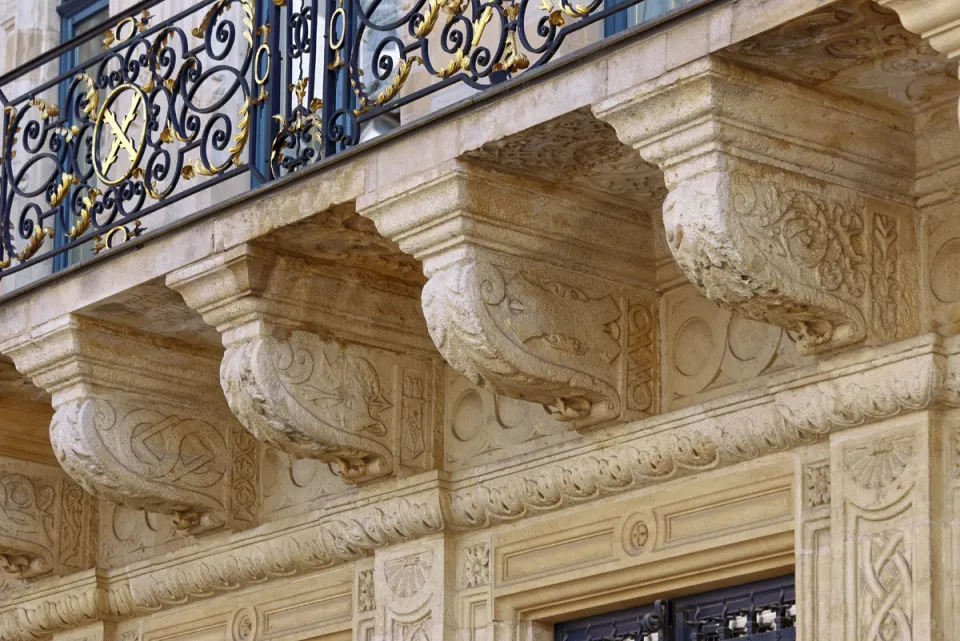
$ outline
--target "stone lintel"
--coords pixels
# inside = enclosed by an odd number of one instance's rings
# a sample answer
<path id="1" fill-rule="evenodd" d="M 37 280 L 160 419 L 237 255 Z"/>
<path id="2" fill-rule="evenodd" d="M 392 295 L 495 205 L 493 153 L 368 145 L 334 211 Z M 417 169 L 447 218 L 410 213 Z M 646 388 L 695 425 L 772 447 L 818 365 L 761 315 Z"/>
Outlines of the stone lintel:
<path id="1" fill-rule="evenodd" d="M 448 363 L 476 384 L 502 395 L 543 404 L 554 417 L 582 428 L 602 423 L 646 416 L 657 412 L 656 294 L 648 288 L 653 281 L 651 227 L 624 218 L 573 190 L 547 189 L 536 179 L 510 175 L 458 160 L 421 175 L 380 189 L 358 203 L 358 212 L 374 220 L 380 232 L 422 263 L 428 279 L 421 301 L 431 337 Z"/>
<path id="2" fill-rule="evenodd" d="M 441 382 L 440 366 L 419 311 L 418 286 L 337 266 L 330 266 L 252 246 L 241 246 L 168 275 L 167 285 L 182 294 L 188 304 L 220 332 L 226 349 L 220 373 L 221 384 L 231 409 L 243 425 L 260 440 L 295 456 L 331 462 L 344 479 L 357 484 L 397 472 L 431 469 L 438 459 L 434 428 Z"/>
<path id="3" fill-rule="evenodd" d="M 55 411 L 50 427 L 50 439 L 55 455 L 66 472 L 91 494 L 122 505 L 175 515 L 178 528 L 196 534 L 224 527 L 241 528 L 254 523 L 256 492 L 246 492 L 243 500 L 234 501 L 232 487 L 245 481 L 233 472 L 231 450 L 241 445 L 243 431 L 236 426 L 217 384 L 217 354 L 165 338 L 68 314 L 35 328 L 28 334 L 6 342 L 0 348 L 32 382 L 50 393 Z"/>
<path id="4" fill-rule="evenodd" d="M 669 194 L 663 206 L 667 243 L 685 274 L 708 298 L 745 316 L 796 332 L 802 353 L 820 353 L 855 344 L 889 342 L 918 333 L 918 253 L 912 196 L 914 169 L 914 139 L 905 119 L 750 72 L 716 59 L 704 58 L 597 105 L 595 113 L 615 127 L 621 139 L 664 170 Z"/>

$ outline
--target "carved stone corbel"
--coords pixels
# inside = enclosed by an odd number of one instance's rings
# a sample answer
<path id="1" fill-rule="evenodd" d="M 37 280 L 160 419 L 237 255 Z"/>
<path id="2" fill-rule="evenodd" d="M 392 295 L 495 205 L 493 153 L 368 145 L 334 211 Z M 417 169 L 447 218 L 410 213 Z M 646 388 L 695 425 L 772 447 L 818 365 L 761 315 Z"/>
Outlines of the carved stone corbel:
<path id="1" fill-rule="evenodd" d="M 398 471 L 430 469 L 436 462 L 434 432 L 439 359 L 435 358 L 417 303 L 418 287 L 405 283 L 368 278 L 347 268 L 321 265 L 254 246 L 243 246 L 168 275 L 167 285 L 181 293 L 189 306 L 220 332 L 226 349 L 220 373 L 222 389 L 235 416 L 258 439 L 298 457 L 328 461 L 345 480 L 360 483 Z"/>
<path id="2" fill-rule="evenodd" d="M 597 116 L 613 125 L 621 139 L 663 169 L 669 193 L 663 211 L 667 243 L 686 276 L 709 298 L 748 317 L 796 332 L 802 353 L 818 353 L 862 342 L 881 343 L 913 335 L 918 331 L 918 253 L 911 193 L 914 168 L 908 121 L 864 107 L 860 111 L 822 94 L 735 67 L 718 59 L 704 58 L 606 101 L 593 109 Z"/>
<path id="3" fill-rule="evenodd" d="M 423 290 L 422 305 L 431 337 L 446 361 L 471 381 L 499 394 L 542 404 L 556 418 L 580 428 L 611 421 L 643 417 L 657 412 L 656 365 L 656 293 L 636 286 L 653 280 L 642 256 L 650 250 L 651 230 L 573 191 L 563 193 L 535 179 L 509 175 L 460 161 L 440 167 L 431 175 L 397 183 L 368 196 L 359 205 L 358 212 L 374 221 L 382 235 L 397 242 L 402 250 L 420 260 L 429 279 Z"/>
<path id="4" fill-rule="evenodd" d="M 55 466 L 0 456 L 0 561 L 0 572 L 12 574 L 22 579 L 28 579 L 49 573 L 66 574 L 91 567 L 96 557 L 96 500 L 68 478 Z"/>
<path id="5" fill-rule="evenodd" d="M 897 12 L 904 27 L 926 39 L 934 48 L 952 58 L 960 55 L 960 4 L 952 0 L 875 0 L 879 5 Z"/>
<path id="6" fill-rule="evenodd" d="M 195 534 L 224 527 L 240 528 L 255 524 L 257 491 L 250 492 L 252 467 L 231 456 L 234 449 L 246 451 L 241 441 L 245 433 L 235 424 L 217 385 L 218 356 L 161 336 L 150 335 L 72 315 L 67 315 L 36 327 L 29 333 L 0 345 L 0 351 L 13 359 L 18 369 L 38 386 L 50 393 L 55 411 L 50 427 L 50 442 L 63 469 L 89 493 L 118 504 L 174 515 L 177 528 Z M 234 492 L 234 485 L 247 490 Z"/>

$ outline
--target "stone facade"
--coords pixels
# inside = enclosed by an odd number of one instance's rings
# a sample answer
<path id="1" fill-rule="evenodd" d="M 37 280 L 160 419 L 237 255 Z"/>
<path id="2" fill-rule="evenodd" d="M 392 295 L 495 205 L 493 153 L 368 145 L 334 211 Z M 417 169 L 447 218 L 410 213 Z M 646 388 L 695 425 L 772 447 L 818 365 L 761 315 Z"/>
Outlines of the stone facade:
<path id="1" fill-rule="evenodd" d="M 951 640 L 960 628 L 960 98 L 960 6 L 953 0 L 744 0 L 717 4 L 562 64 L 525 84 L 227 206 L 44 285 L 5 297 L 0 308 L 0 641 L 306 641 L 542 641 L 559 621 L 792 572 L 796 574 L 798 638 L 804 641 Z"/>

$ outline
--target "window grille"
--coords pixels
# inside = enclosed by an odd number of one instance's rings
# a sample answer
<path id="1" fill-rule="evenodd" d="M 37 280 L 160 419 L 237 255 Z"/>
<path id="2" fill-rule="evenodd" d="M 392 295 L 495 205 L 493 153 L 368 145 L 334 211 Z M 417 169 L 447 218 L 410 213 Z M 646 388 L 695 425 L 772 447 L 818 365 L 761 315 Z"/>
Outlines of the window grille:
<path id="1" fill-rule="evenodd" d="M 555 628 L 555 641 L 720 641 L 728 639 L 739 639 L 745 641 L 795 641 L 796 605 L 793 575 L 669 600 L 659 600 L 651 604 L 620 611 L 558 624 Z"/>

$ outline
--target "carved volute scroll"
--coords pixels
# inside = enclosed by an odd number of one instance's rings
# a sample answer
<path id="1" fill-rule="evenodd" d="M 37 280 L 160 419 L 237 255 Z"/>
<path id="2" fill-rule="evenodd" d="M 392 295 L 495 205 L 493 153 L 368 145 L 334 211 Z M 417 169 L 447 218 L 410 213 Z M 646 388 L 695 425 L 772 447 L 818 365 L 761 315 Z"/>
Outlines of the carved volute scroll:
<path id="1" fill-rule="evenodd" d="M 417 305 L 418 288 L 404 283 L 384 282 L 375 290 L 377 279 L 363 279 L 349 269 L 327 267 L 252 246 L 243 246 L 170 275 L 167 282 L 222 335 L 226 349 L 220 372 L 221 387 L 235 416 L 256 438 L 295 456 L 330 462 L 341 477 L 357 484 L 405 469 L 415 471 L 428 469 L 434 464 L 433 413 L 439 368 Z"/>
<path id="2" fill-rule="evenodd" d="M 620 138 L 663 169 L 669 193 L 662 211 L 668 244 L 683 272 L 709 299 L 746 317 L 779 326 L 796 333 L 801 353 L 817 353 L 863 342 L 881 343 L 916 334 L 919 322 L 917 248 L 910 194 L 913 165 L 908 120 L 873 112 L 862 116 L 824 96 L 788 83 L 756 75 L 715 59 L 702 59 L 598 105 L 594 112 L 616 128 Z"/>
<path id="3" fill-rule="evenodd" d="M 423 289 L 422 304 L 430 335 L 447 362 L 471 381 L 498 394 L 543 404 L 553 417 L 581 428 L 609 421 L 646 416 L 657 412 L 656 367 L 656 294 L 638 287 L 644 280 L 643 256 L 650 243 L 649 230 L 571 192 L 545 191 L 540 180 L 507 175 L 462 161 L 439 168 L 434 175 L 392 185 L 361 203 L 360 213 L 374 220 L 381 233 L 398 242 L 402 250 L 421 260 L 429 280 Z"/>
<path id="4" fill-rule="evenodd" d="M 235 424 L 217 385 L 217 355 L 176 341 L 70 315 L 43 324 L 0 347 L 33 382 L 50 393 L 55 411 L 50 427 L 50 442 L 63 469 L 91 494 L 119 504 L 174 515 L 177 528 L 195 534 L 227 526 L 233 528 L 249 526 L 256 520 L 248 501 L 234 501 L 232 486 L 233 479 L 231 430 Z"/>

